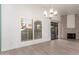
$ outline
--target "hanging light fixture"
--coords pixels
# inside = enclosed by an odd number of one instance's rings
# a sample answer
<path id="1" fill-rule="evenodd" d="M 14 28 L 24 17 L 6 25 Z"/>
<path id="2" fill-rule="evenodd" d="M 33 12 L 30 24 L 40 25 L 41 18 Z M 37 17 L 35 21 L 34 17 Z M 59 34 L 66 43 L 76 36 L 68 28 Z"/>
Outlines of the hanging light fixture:
<path id="1" fill-rule="evenodd" d="M 49 9 L 49 12 L 48 13 L 45 9 L 44 11 L 43 15 L 44 13 L 44 17 L 47 17 L 45 18 L 50 19 L 56 22 L 60 22 L 61 20 L 60 21 L 60 16 L 58 15 L 58 11 L 53 9 L 54 8 Z"/>
<path id="2" fill-rule="evenodd" d="M 45 9 L 44 14 L 44 16 L 50 18 L 54 17 L 52 16 L 57 16 L 58 13 L 56 9 L 55 11 L 52 7 L 49 11 L 48 13 Z"/>

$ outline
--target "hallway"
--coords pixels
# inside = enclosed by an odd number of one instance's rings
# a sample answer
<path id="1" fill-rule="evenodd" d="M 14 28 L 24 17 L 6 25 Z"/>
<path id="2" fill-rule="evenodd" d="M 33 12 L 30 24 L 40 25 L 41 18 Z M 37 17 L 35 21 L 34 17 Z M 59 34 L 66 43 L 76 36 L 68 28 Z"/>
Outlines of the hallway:
<path id="1" fill-rule="evenodd" d="M 41 43 L 34 45 L 21 48 L 19 48 L 7 51 L 3 52 L 0 53 L 2 55 L 72 55 L 77 54 L 75 55 L 79 54 L 79 41 L 71 40 L 62 40 L 58 39 L 60 40 L 54 40 L 43 43 Z"/>

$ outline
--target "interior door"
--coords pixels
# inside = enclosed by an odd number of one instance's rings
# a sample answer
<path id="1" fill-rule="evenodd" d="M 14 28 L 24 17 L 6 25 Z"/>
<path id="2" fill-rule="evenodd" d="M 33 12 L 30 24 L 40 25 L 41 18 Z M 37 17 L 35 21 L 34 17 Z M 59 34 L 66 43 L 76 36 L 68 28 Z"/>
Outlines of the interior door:
<path id="1" fill-rule="evenodd" d="M 59 39 L 58 38 L 58 23 L 54 22 L 51 22 L 51 40 Z"/>

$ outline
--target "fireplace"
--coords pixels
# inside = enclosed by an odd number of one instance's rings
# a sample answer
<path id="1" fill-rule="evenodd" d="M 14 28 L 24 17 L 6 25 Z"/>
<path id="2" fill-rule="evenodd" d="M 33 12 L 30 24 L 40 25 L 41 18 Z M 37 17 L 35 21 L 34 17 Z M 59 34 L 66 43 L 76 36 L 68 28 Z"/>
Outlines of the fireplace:
<path id="1" fill-rule="evenodd" d="M 67 39 L 76 39 L 76 33 L 67 33 Z"/>

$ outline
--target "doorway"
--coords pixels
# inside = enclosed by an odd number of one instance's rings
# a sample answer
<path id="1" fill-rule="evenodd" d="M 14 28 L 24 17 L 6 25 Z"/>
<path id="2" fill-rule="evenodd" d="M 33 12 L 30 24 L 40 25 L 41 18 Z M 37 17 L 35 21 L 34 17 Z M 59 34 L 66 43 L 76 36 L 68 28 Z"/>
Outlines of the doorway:
<path id="1" fill-rule="evenodd" d="M 58 23 L 54 22 L 51 22 L 51 40 L 59 39 L 58 38 Z"/>

